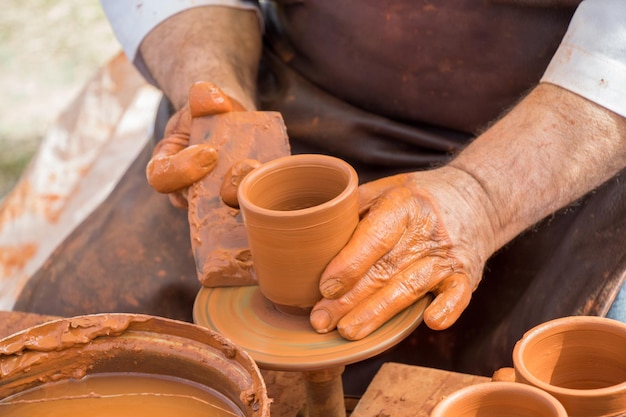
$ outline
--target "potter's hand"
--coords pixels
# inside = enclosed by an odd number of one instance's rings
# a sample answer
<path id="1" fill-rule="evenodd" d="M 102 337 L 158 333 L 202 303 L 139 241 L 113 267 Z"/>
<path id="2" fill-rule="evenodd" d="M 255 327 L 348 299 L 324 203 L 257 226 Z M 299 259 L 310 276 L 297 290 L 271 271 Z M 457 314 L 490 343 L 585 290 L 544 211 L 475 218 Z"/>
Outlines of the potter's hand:
<path id="1" fill-rule="evenodd" d="M 184 131 L 189 139 L 189 147 L 175 155 L 185 152 L 194 146 L 205 146 L 215 150 L 217 162 L 207 175 L 195 180 L 189 175 L 183 176 L 180 185 L 188 184 L 182 192 L 173 193 L 183 201 L 176 205 L 187 208 L 193 254 L 200 283 L 206 287 L 249 285 L 256 283 L 245 227 L 238 208 L 237 188 L 244 176 L 261 163 L 290 154 L 290 149 L 282 116 L 275 112 L 251 111 L 229 106 L 235 101 L 229 99 L 218 89 L 208 83 L 194 84 L 189 97 L 190 127 Z M 167 153 L 166 160 L 172 157 Z M 208 84 L 211 88 L 205 89 Z"/>
<path id="2" fill-rule="evenodd" d="M 163 139 L 158 143 L 153 152 L 152 158 L 148 163 L 146 171 L 148 182 L 156 191 L 169 194 L 170 200 L 175 207 L 187 208 L 186 188 L 211 172 L 215 168 L 218 158 L 217 152 L 212 145 L 202 143 L 194 145 L 189 145 L 192 120 L 195 118 L 242 110 L 244 109 L 233 99 L 229 97 L 213 84 L 208 82 L 197 82 L 190 88 L 188 103 L 171 117 L 166 127 Z"/>
<path id="3" fill-rule="evenodd" d="M 362 219 L 348 244 L 329 264 L 321 277 L 320 288 L 324 298 L 313 307 L 310 324 L 321 334 L 336 328 L 345 339 L 356 340 L 363 338 L 429 292 L 436 296 L 425 312 L 424 321 L 432 329 L 444 329 L 454 323 L 468 304 L 472 293 L 480 280 L 486 256 L 476 249 L 487 245 L 480 245 L 473 239 L 483 239 L 476 235 L 474 225 L 464 223 L 475 221 L 467 213 L 467 203 L 454 188 L 450 176 L 457 175 L 441 168 L 434 171 L 398 175 L 362 185 L 359 190 L 359 203 Z"/>
<path id="4" fill-rule="evenodd" d="M 197 82 L 190 89 L 188 103 L 170 119 L 163 139 L 155 150 L 147 168 L 148 181 L 158 191 L 168 194 L 173 205 L 182 208 L 187 208 L 193 254 L 199 281 L 206 287 L 248 285 L 256 283 L 244 225 L 239 212 L 236 194 L 239 183 L 247 173 L 263 162 L 289 154 L 289 146 L 285 128 L 281 115 L 273 112 L 247 111 L 211 82 Z"/>

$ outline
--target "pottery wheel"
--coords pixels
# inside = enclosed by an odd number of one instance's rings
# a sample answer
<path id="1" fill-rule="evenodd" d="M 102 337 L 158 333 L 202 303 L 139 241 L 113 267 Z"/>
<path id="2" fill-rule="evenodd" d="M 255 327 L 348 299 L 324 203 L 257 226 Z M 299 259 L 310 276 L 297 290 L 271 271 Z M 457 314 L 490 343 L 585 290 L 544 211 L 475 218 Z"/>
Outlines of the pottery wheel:
<path id="1" fill-rule="evenodd" d="M 430 301 L 430 297 L 425 297 L 398 314 L 387 323 L 367 337 L 357 341 L 347 341 L 336 331 L 325 334 L 317 334 L 310 325 L 308 316 L 291 315 L 280 311 L 262 295 L 257 286 L 202 288 L 196 298 L 193 310 L 193 317 L 195 323 L 218 332 L 246 351 L 262 369 L 288 371 L 300 371 L 326 369 L 358 362 L 374 356 L 388 349 L 401 341 L 421 323 L 424 310 Z"/>

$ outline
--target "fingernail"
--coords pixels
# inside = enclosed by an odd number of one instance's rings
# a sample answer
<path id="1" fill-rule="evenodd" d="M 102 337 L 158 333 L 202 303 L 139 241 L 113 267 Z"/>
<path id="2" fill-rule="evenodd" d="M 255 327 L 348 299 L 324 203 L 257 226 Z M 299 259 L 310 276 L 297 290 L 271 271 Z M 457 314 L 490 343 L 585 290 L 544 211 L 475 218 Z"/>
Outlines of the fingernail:
<path id="1" fill-rule="evenodd" d="M 320 291 L 322 295 L 329 298 L 333 297 L 342 290 L 343 286 L 341 281 L 334 279 L 328 280 L 323 282 L 320 286 Z"/>
<path id="2" fill-rule="evenodd" d="M 350 324 L 352 325 L 342 326 L 338 329 L 342 337 L 349 340 L 356 340 L 359 336 L 359 332 L 361 328 L 361 324 Z"/>
<path id="3" fill-rule="evenodd" d="M 314 329 L 319 332 L 324 333 L 329 331 L 328 327 L 329 327 L 331 320 L 329 313 L 325 310 L 316 310 L 311 313 L 310 322 Z"/>

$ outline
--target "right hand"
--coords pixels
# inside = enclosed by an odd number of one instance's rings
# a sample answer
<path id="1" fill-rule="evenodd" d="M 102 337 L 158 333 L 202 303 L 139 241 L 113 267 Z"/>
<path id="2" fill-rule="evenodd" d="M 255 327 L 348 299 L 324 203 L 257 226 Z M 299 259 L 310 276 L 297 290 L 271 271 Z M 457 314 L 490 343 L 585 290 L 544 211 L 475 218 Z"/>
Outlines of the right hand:
<path id="1" fill-rule="evenodd" d="M 444 168 L 436 170 L 392 176 L 361 185 L 359 189 L 359 206 L 362 218 L 350 241 L 325 269 L 320 281 L 320 290 L 324 298 L 315 305 L 311 314 L 311 324 L 319 333 L 326 333 L 336 328 L 343 337 L 350 340 L 362 339 L 429 292 L 436 297 L 424 312 L 424 321 L 431 329 L 442 330 L 453 324 L 467 306 L 481 278 L 485 261 L 490 253 L 491 241 L 490 235 L 484 231 L 484 218 L 476 211 L 468 210 L 468 201 L 463 193 L 459 193 L 455 185 L 462 184 L 463 176 L 460 172 Z"/>

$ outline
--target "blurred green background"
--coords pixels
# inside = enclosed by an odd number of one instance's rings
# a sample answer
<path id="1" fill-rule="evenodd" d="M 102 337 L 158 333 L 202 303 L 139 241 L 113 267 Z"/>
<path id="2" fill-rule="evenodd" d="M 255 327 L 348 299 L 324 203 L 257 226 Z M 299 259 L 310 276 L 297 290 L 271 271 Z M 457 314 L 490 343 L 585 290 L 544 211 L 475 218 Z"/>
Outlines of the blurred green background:
<path id="1" fill-rule="evenodd" d="M 0 15 L 0 200 L 13 186 L 32 157 L 47 130 L 99 67 L 121 49 L 112 33 L 98 0 L 2 0 L 3 9 Z"/>

